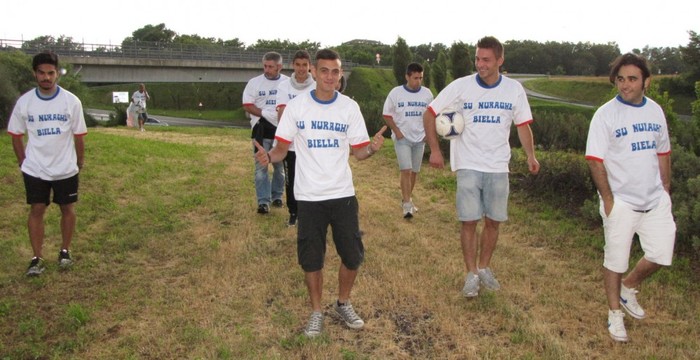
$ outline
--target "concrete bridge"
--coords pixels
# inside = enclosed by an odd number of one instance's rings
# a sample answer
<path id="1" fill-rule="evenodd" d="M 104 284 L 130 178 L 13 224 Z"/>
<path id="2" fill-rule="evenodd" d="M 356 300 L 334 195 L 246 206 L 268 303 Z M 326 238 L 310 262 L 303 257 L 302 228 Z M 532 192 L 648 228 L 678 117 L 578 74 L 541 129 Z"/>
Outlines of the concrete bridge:
<path id="1" fill-rule="evenodd" d="M 72 71 L 81 76 L 81 81 L 85 83 L 128 83 L 175 82 L 179 83 L 202 82 L 245 82 L 262 73 L 262 58 L 266 50 L 250 50 L 221 46 L 212 44 L 207 46 L 178 44 L 137 43 L 124 47 L 115 45 L 71 43 L 38 48 L 31 46 L 30 42 L 0 39 L 0 51 L 19 50 L 31 55 L 47 49 L 51 50 L 58 54 L 61 62 L 72 64 Z M 274 50 L 282 54 L 285 66 L 282 72 L 290 76 L 292 70 L 289 64 L 295 51 L 287 50 Z M 354 64 L 345 62 L 343 66 L 347 78 Z"/>

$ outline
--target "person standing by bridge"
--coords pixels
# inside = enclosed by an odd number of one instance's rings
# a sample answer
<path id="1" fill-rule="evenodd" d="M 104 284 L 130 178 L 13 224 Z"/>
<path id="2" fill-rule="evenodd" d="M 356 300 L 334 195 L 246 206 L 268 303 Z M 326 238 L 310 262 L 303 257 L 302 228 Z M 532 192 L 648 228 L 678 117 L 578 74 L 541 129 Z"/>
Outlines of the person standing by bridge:
<path id="1" fill-rule="evenodd" d="M 281 73 L 283 62 L 282 56 L 276 52 L 269 52 L 263 55 L 263 74 L 250 79 L 246 85 L 242 97 L 242 104 L 244 109 L 250 116 L 250 122 L 252 129 L 251 137 L 257 141 L 268 151 L 272 148 L 278 121 L 276 106 L 278 86 L 289 77 Z M 283 207 L 282 195 L 284 191 L 285 179 L 284 166 L 282 160 L 273 164 L 273 173 L 271 181 L 269 180 L 267 164 L 263 165 L 256 158 L 255 163 L 255 184 L 258 207 L 257 211 L 260 215 L 269 213 L 270 205 L 277 207 Z M 258 150 L 254 146 L 253 148 L 254 155 Z"/>
<path id="2" fill-rule="evenodd" d="M 139 90 L 133 93 L 132 98 L 132 102 L 136 110 L 138 121 L 140 131 L 145 131 L 144 125 L 148 117 L 146 109 L 146 104 L 150 97 L 143 83 L 139 84 Z"/>
<path id="3" fill-rule="evenodd" d="M 28 231 L 33 253 L 33 257 L 26 272 L 26 276 L 38 276 L 44 271 L 45 267 L 42 257 L 42 250 L 44 239 L 44 215 L 50 203 L 50 194 L 53 189 L 53 202 L 60 206 L 62 242 L 58 257 L 58 264 L 61 269 L 69 268 L 73 263 L 70 248 L 76 224 L 75 204 L 78 200 L 78 175 L 84 163 L 84 136 L 87 132 L 81 101 L 73 94 L 58 86 L 59 70 L 58 56 L 51 52 L 42 52 L 33 57 L 32 66 L 38 86 L 20 97 L 15 106 L 9 121 L 7 131 L 12 137 L 12 146 L 24 179 L 27 202 L 30 206 L 28 221 Z M 25 133 L 28 138 L 26 149 L 23 141 Z"/>
<path id="4" fill-rule="evenodd" d="M 285 80 L 279 85 L 277 97 L 277 105 L 278 119 L 282 121 L 282 116 L 287 103 L 292 99 L 299 95 L 314 89 L 316 84 L 310 72 L 310 54 L 305 50 L 299 50 L 295 54 L 292 60 L 293 74 L 289 79 Z M 288 211 L 290 216 L 288 222 L 288 226 L 292 226 L 296 225 L 297 215 L 297 202 L 294 195 L 294 184 L 296 157 L 294 149 L 294 144 L 290 144 L 289 150 L 284 160 L 284 165 L 286 178 L 285 187 Z"/>

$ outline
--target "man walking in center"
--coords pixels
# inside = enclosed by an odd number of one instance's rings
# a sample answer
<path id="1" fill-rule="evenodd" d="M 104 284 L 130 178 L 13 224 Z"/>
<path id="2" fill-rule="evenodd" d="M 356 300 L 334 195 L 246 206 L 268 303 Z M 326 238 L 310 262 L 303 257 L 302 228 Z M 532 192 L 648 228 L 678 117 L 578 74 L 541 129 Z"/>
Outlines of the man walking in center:
<path id="1" fill-rule="evenodd" d="M 386 125 L 370 140 L 360 108 L 355 101 L 335 90 L 342 73 L 341 61 L 337 52 L 325 49 L 317 52 L 312 70 L 316 83 L 315 89 L 297 96 L 287 104 L 276 135 L 277 144 L 268 154 L 260 144 L 254 143 L 258 150 L 256 160 L 263 164 L 282 160 L 286 156 L 290 144 L 294 142 L 297 157 L 294 190 L 298 203 L 297 250 L 299 263 L 305 273 L 305 280 L 311 301 L 312 313 L 304 332 L 306 336 L 313 337 L 321 335 L 324 317 L 321 304 L 323 284 L 323 271 L 326 248 L 326 234 L 330 224 L 336 250 L 341 260 L 339 275 L 338 298 L 332 307 L 349 328 L 358 329 L 364 327 L 364 322 L 356 313 L 350 302 L 350 295 L 360 265 L 364 258 L 364 248 L 359 228 L 358 205 L 348 159 L 351 152 L 357 160 L 367 159 L 381 148 L 384 140 L 382 134 L 386 129 Z"/>
<path id="2" fill-rule="evenodd" d="M 450 141 L 450 164 L 457 177 L 457 188 L 456 201 L 458 217 L 461 222 L 460 240 L 467 273 L 462 293 L 466 297 L 477 297 L 481 285 L 490 290 L 500 290 L 500 285 L 489 265 L 498 239 L 500 223 L 507 220 L 507 208 L 509 192 L 509 162 L 511 154 L 509 139 L 511 125 L 515 124 L 521 144 L 527 156 L 528 169 L 533 174 L 537 174 L 540 166 L 535 156 L 533 135 L 529 125 L 533 120 L 525 92 L 521 84 L 515 80 L 502 76 L 499 70 L 504 61 L 504 50 L 500 41 L 493 37 L 485 37 L 477 41 L 475 63 L 478 72 L 455 80 L 439 93 L 424 115 L 426 138 L 431 150 L 430 165 L 439 168 L 445 166 L 436 133 L 435 117 L 445 110 L 460 111 L 465 120 L 464 132 L 457 138 Z M 480 236 L 476 234 L 477 224 L 483 217 L 484 223 Z"/>
<path id="3" fill-rule="evenodd" d="M 144 125 L 147 120 L 148 116 L 146 108 L 147 102 L 151 98 L 146 90 L 145 86 L 143 83 L 139 85 L 139 90 L 133 93 L 132 98 L 132 103 L 136 112 L 139 128 L 141 132 L 145 131 Z"/>
<path id="4" fill-rule="evenodd" d="M 61 212 L 60 226 L 62 237 L 62 244 L 58 256 L 58 264 L 61 269 L 69 268 L 74 262 L 69 250 L 75 229 L 76 221 L 75 204 L 78 200 L 78 175 L 84 163 L 84 136 L 87 132 L 81 101 L 73 94 L 58 86 L 59 72 L 58 56 L 51 52 L 42 52 L 33 57 L 32 66 L 38 86 L 20 97 L 15 106 L 9 121 L 7 131 L 12 137 L 12 145 L 24 180 L 27 202 L 30 206 L 28 221 L 28 231 L 33 253 L 33 257 L 26 272 L 26 276 L 39 276 L 45 269 L 42 253 L 44 237 L 44 215 L 50 203 L 50 195 L 53 190 L 53 202 L 59 205 Z M 26 149 L 22 141 L 26 133 L 28 138 Z"/>
<path id="5" fill-rule="evenodd" d="M 276 104 L 278 85 L 289 77 L 281 73 L 283 62 L 282 56 L 276 52 L 269 52 L 263 55 L 263 74 L 253 78 L 247 83 L 242 96 L 243 107 L 250 116 L 250 122 L 252 129 L 252 137 L 268 151 L 272 148 L 276 129 L 278 124 Z M 269 214 L 270 204 L 275 207 L 283 207 L 282 195 L 284 190 L 285 178 L 284 170 L 282 161 L 273 163 L 273 173 L 271 181 L 268 174 L 268 165 L 262 165 L 256 159 L 255 164 L 255 184 L 258 207 L 256 211 L 260 214 Z M 254 146 L 253 153 L 258 152 Z"/>
<path id="6" fill-rule="evenodd" d="M 386 98 L 383 111 L 383 116 L 387 124 L 392 129 L 392 137 L 399 166 L 403 216 L 406 220 L 412 218 L 414 213 L 418 209 L 413 205 L 412 194 L 423 158 L 425 143 L 425 132 L 423 122 L 423 114 L 428 105 L 433 99 L 432 91 L 422 86 L 423 74 L 423 67 L 417 63 L 412 63 L 407 66 L 406 73 L 406 84 L 398 86 L 392 89 Z"/>
<path id="7" fill-rule="evenodd" d="M 646 60 L 639 55 L 628 53 L 617 58 L 612 64 L 609 80 L 617 87 L 618 95 L 598 109 L 591 120 L 585 156 L 600 197 L 600 213 L 603 220 L 605 242 L 603 267 L 605 288 L 608 305 L 608 330 L 613 340 L 624 342 L 629 340 L 624 325 L 622 307 L 635 319 L 643 319 L 647 315 L 636 299 L 637 290 L 643 281 L 664 266 L 670 266 L 672 261 L 676 227 L 673 217 L 670 194 L 671 170 L 671 148 L 666 120 L 662 108 L 655 102 L 644 95 L 650 83 L 650 73 Z M 645 255 L 624 279 L 623 274 L 628 270 L 631 245 L 636 232 Z"/>

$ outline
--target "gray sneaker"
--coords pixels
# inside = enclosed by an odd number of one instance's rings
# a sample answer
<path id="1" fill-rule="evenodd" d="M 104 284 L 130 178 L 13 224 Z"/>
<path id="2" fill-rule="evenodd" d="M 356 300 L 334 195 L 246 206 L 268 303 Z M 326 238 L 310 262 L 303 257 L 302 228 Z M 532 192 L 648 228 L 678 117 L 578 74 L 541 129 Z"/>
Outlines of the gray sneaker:
<path id="1" fill-rule="evenodd" d="M 412 202 L 403 202 L 402 205 L 403 215 L 404 219 L 409 219 L 413 217 L 413 213 L 414 211 Z"/>
<path id="2" fill-rule="evenodd" d="M 364 321 L 357 315 L 349 301 L 343 305 L 338 305 L 338 302 L 336 301 L 333 306 L 336 312 L 336 313 L 340 315 L 347 326 L 353 329 L 361 329 L 364 325 Z"/>
<path id="3" fill-rule="evenodd" d="M 469 271 L 466 277 L 464 286 L 462 290 L 462 295 L 465 297 L 474 297 L 478 296 L 479 286 L 479 276 Z"/>
<path id="4" fill-rule="evenodd" d="M 33 257 L 28 268 L 26 272 L 26 276 L 37 276 L 41 274 L 45 270 L 44 261 L 42 258 L 37 257 Z"/>
<path id="5" fill-rule="evenodd" d="M 73 261 L 69 250 L 65 249 L 62 249 L 59 253 L 58 260 L 59 268 L 64 270 L 69 268 L 73 265 Z"/>
<path id="6" fill-rule="evenodd" d="M 317 336 L 321 334 L 323 326 L 323 321 L 324 317 L 322 312 L 318 312 L 314 311 L 311 315 L 308 323 L 304 331 L 305 336 L 312 338 Z"/>
<path id="7" fill-rule="evenodd" d="M 490 290 L 495 291 L 500 289 L 500 285 L 490 268 L 486 267 L 488 268 L 478 270 L 478 276 L 481 282 L 486 289 Z"/>

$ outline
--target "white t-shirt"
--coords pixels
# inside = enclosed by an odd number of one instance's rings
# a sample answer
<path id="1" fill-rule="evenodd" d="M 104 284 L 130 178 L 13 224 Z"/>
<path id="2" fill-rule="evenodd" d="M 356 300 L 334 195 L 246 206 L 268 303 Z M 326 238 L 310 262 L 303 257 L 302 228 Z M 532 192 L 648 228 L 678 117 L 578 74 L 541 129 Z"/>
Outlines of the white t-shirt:
<path id="1" fill-rule="evenodd" d="M 349 163 L 350 147 L 359 148 L 369 145 L 369 137 L 361 111 L 357 103 L 348 97 L 337 92 L 334 99 L 326 102 L 316 99 L 314 91 L 302 94 L 288 102 L 276 133 L 276 139 L 281 142 L 296 144 L 296 173 L 294 185 L 295 199 L 305 201 L 319 201 L 354 196 L 355 192 Z"/>
<path id="2" fill-rule="evenodd" d="M 665 155 L 671 152 L 667 123 L 662 109 L 655 101 L 645 97 L 640 105 L 626 103 L 619 95 L 598 109 L 591 120 L 586 147 L 586 159 L 602 161 L 608 174 L 608 181 L 615 199 L 624 201 L 638 210 L 646 210 L 654 208 L 658 203 L 664 191 L 659 169 L 658 155 Z"/>
<path id="3" fill-rule="evenodd" d="M 289 101 L 294 98 L 300 94 L 309 92 L 313 89 L 315 89 L 316 82 L 312 80 L 304 84 L 307 85 L 300 89 L 296 87 L 292 83 L 292 77 L 283 81 L 279 85 L 276 100 L 276 109 L 282 108 L 286 106 Z M 294 147 L 294 143 L 291 143 L 288 151 L 295 151 Z M 311 74 L 308 74 L 309 78 L 311 78 Z M 278 121 L 282 119 L 278 119 Z"/>
<path id="4" fill-rule="evenodd" d="M 136 112 L 138 113 L 142 113 L 146 112 L 146 104 L 148 97 L 147 92 L 145 92 L 135 91 L 132 96 L 133 103 L 135 104 Z"/>
<path id="5" fill-rule="evenodd" d="M 425 132 L 423 124 L 423 114 L 428 105 L 433 101 L 433 93 L 428 88 L 421 86 L 418 90 L 413 90 L 404 85 L 392 88 L 385 101 L 383 111 L 383 117 L 391 117 L 406 139 L 412 142 L 420 142 L 424 140 L 425 136 Z M 396 135 L 392 132 L 392 139 L 396 140 Z"/>
<path id="6" fill-rule="evenodd" d="M 278 122 L 276 111 L 276 103 L 278 87 L 280 83 L 289 77 L 283 74 L 279 74 L 277 78 L 273 79 L 268 79 L 262 74 L 249 80 L 244 90 L 242 97 L 242 102 L 243 106 L 248 105 L 253 105 L 262 110 L 264 118 L 268 120 L 272 125 L 277 126 Z M 260 118 L 250 113 L 250 120 L 251 128 L 256 125 Z"/>
<path id="7" fill-rule="evenodd" d="M 14 108 L 8 124 L 8 133 L 13 136 L 19 136 L 28 135 L 24 161 L 21 170 L 26 174 L 49 181 L 59 180 L 71 177 L 78 173 L 77 156 L 75 151 L 74 136 L 82 136 L 87 134 L 87 130 L 81 102 L 75 95 L 59 86 L 55 94 L 50 98 L 42 98 L 36 88 L 22 95 L 18 100 Z"/>
<path id="8" fill-rule="evenodd" d="M 450 141 L 450 161 L 452 171 L 467 169 L 484 172 L 497 173 L 508 172 L 511 153 L 509 142 L 511 125 L 522 126 L 532 122 L 532 116 L 526 94 L 521 84 L 515 80 L 500 75 L 499 80 L 492 86 L 486 85 L 475 73 L 455 80 L 440 92 L 429 106 L 429 110 L 435 115 L 449 109 L 461 111 L 465 121 L 465 128 L 460 137 Z"/>

